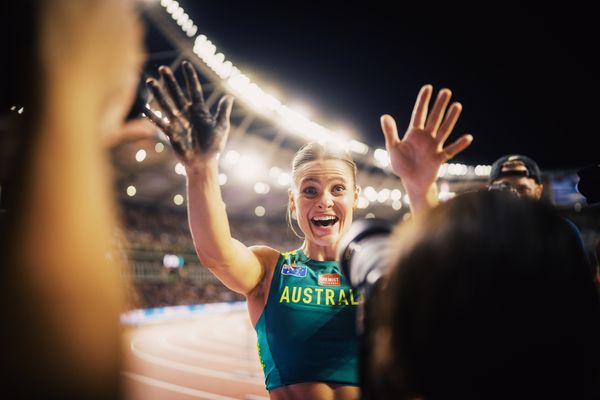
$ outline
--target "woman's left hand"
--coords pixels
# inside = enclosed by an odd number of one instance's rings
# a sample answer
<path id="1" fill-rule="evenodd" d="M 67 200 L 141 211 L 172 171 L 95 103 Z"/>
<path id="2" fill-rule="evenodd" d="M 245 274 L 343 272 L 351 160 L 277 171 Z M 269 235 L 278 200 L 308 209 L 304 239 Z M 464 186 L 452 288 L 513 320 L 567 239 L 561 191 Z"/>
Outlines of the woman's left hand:
<path id="1" fill-rule="evenodd" d="M 401 141 L 394 118 L 389 115 L 382 115 L 381 124 L 385 138 L 386 146 L 390 159 L 392 171 L 401 178 L 404 186 L 411 198 L 411 203 L 425 197 L 435 182 L 441 165 L 468 147 L 474 138 L 470 135 L 464 135 L 451 144 L 444 147 L 445 142 L 451 133 L 458 119 L 462 109 L 461 103 L 456 102 L 451 105 L 445 113 L 452 95 L 449 89 L 441 89 L 429 116 L 428 106 L 433 90 L 432 85 L 426 85 L 421 88 L 415 104 L 409 126 Z"/>

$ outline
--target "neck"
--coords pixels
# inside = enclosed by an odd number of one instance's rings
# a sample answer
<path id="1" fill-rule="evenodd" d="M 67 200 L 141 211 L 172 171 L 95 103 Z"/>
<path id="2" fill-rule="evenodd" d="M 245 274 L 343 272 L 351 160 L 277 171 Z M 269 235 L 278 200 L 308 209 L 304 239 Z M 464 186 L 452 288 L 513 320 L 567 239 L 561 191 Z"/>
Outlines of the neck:
<path id="1" fill-rule="evenodd" d="M 305 241 L 304 242 L 301 248 L 307 257 L 313 260 L 318 261 L 331 261 L 336 260 L 337 256 L 337 243 L 333 245 L 327 246 L 321 246 Z"/>

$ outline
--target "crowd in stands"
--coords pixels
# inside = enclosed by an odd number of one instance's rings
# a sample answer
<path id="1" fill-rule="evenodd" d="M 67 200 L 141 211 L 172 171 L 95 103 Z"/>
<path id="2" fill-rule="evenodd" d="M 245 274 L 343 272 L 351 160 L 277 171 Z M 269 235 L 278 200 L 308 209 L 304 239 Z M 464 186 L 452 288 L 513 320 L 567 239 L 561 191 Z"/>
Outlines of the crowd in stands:
<path id="1" fill-rule="evenodd" d="M 195 253 L 186 213 L 169 209 L 158 209 L 147 207 L 127 205 L 123 210 L 121 218 L 125 229 L 127 242 L 126 247 L 133 249 L 148 250 L 170 252 Z M 253 216 L 246 219 L 230 220 L 230 226 L 233 236 L 247 245 L 266 245 L 282 249 L 291 250 L 296 248 L 301 244 L 301 240 L 293 235 L 289 227 L 281 222 L 265 221 Z"/>
<path id="2" fill-rule="evenodd" d="M 207 281 L 203 283 L 199 283 L 184 277 L 179 277 L 173 281 L 151 282 L 137 281 L 135 284 L 137 298 L 136 298 L 132 308 L 150 308 L 182 305 L 212 303 L 215 302 L 222 302 L 243 301 L 244 297 L 226 288 L 219 281 Z"/>
<path id="3" fill-rule="evenodd" d="M 203 269 L 196 256 L 185 212 L 128 205 L 123 209 L 122 218 L 125 234 L 125 250 L 129 257 L 130 268 L 134 271 L 130 274 L 135 290 L 130 308 L 141 308 L 234 301 L 242 301 L 243 297 L 225 287 L 209 273 L 199 274 Z M 295 237 L 287 225 L 270 221 L 262 221 L 253 216 L 251 220 L 240 219 L 230 221 L 233 236 L 248 245 L 266 245 L 281 249 L 291 250 L 300 246 L 301 240 Z M 600 238 L 600 230 L 597 223 L 600 211 L 594 206 L 577 211 L 564 209 L 562 214 L 577 225 L 592 260 L 595 261 L 593 251 L 595 244 Z M 170 269 L 163 266 L 162 255 L 167 253 L 185 256 L 187 262 L 182 268 Z M 144 268 L 153 270 L 151 274 L 139 273 L 140 268 L 134 268 L 139 262 L 140 253 L 153 261 L 144 260 Z"/>
<path id="4" fill-rule="evenodd" d="M 228 289 L 209 273 L 205 273 L 196 255 L 185 212 L 151 207 L 126 205 L 122 207 L 121 219 L 124 230 L 123 246 L 129 260 L 129 277 L 132 282 L 133 292 L 130 296 L 129 308 L 146 308 L 218 302 L 243 301 L 244 297 Z M 230 221 L 233 236 L 247 245 L 266 245 L 287 250 L 298 248 L 301 242 L 286 225 L 258 220 L 254 216 L 251 221 L 244 219 Z M 185 258 L 185 264 L 179 268 L 168 268 L 163 265 L 163 254 L 175 254 Z"/>

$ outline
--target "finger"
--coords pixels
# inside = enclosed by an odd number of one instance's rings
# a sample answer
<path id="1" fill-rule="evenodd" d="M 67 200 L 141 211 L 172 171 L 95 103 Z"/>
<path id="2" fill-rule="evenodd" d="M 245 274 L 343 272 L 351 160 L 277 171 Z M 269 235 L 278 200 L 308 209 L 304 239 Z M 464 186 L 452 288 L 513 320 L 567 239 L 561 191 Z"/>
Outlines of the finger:
<path id="1" fill-rule="evenodd" d="M 159 72 L 163 79 L 166 85 L 168 92 L 175 103 L 175 104 L 180 110 L 184 110 L 189 103 L 179 85 L 176 80 L 172 71 L 169 67 L 165 66 L 159 66 Z"/>
<path id="2" fill-rule="evenodd" d="M 149 78 L 145 81 L 148 87 L 164 112 L 170 120 L 174 119 L 176 112 L 177 112 L 174 107 L 168 96 L 164 91 L 156 79 L 152 78 Z"/>
<path id="3" fill-rule="evenodd" d="M 215 118 L 217 125 L 223 128 L 228 128 L 230 123 L 230 117 L 233 104 L 234 100 L 234 97 L 230 95 L 226 95 L 221 98 L 217 107 Z"/>
<path id="4" fill-rule="evenodd" d="M 188 61 L 183 61 L 183 68 L 184 76 L 188 93 L 192 103 L 204 107 L 204 100 L 202 88 L 197 74 L 192 64 Z"/>
<path id="5" fill-rule="evenodd" d="M 461 137 L 454 142 L 442 150 L 446 155 L 448 160 L 452 158 L 461 152 L 465 149 L 472 143 L 473 139 L 473 135 L 466 134 Z"/>
<path id="6" fill-rule="evenodd" d="M 451 97 L 451 91 L 447 89 L 442 89 L 438 94 L 435 103 L 427 120 L 425 128 L 434 138 L 437 134 L 437 131 L 442 121 L 445 112 Z"/>
<path id="7" fill-rule="evenodd" d="M 421 88 L 417 97 L 411 118 L 410 125 L 412 127 L 423 129 L 424 127 L 427 116 L 427 110 L 431 95 L 433 89 L 431 85 L 425 85 Z"/>
<path id="8" fill-rule="evenodd" d="M 436 139 L 437 143 L 443 144 L 449 136 L 454 128 L 457 121 L 461 113 L 462 109 L 462 105 L 458 102 L 454 102 L 450 107 L 443 123 L 440 127 L 437 134 Z"/>
<path id="9" fill-rule="evenodd" d="M 168 134 L 168 124 L 160 117 L 153 111 L 147 108 L 143 110 L 143 114 L 147 116 L 156 126 L 166 134 Z"/>
<path id="10" fill-rule="evenodd" d="M 387 114 L 380 117 L 380 121 L 382 130 L 384 135 L 386 148 L 389 149 L 396 143 L 400 141 L 397 128 L 396 123 L 393 117 Z"/>

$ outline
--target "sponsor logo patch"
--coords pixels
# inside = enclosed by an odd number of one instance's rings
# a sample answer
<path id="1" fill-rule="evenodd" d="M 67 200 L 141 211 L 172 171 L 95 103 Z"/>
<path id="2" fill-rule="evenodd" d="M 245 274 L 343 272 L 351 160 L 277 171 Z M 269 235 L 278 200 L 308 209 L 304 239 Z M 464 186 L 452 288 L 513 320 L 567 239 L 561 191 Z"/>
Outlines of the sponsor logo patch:
<path id="1" fill-rule="evenodd" d="M 331 273 L 333 274 L 323 274 L 318 276 L 318 285 L 323 286 L 340 286 L 341 282 L 341 278 L 339 274 L 335 273 Z"/>
<path id="2" fill-rule="evenodd" d="M 295 263 L 291 264 L 284 264 L 281 271 L 282 275 L 286 275 L 300 277 L 306 277 L 307 275 L 307 267 L 304 265 L 299 265 L 299 266 Z"/>

